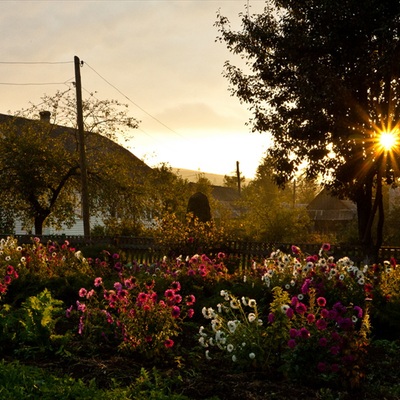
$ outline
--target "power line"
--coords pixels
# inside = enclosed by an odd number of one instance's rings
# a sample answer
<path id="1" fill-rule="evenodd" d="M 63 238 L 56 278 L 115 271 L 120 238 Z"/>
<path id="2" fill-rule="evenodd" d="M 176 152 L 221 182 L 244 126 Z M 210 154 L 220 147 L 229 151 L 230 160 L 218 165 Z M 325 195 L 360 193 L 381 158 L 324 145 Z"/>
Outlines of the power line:
<path id="1" fill-rule="evenodd" d="M 0 64 L 19 65 L 37 65 L 48 64 L 52 65 L 61 64 L 70 64 L 74 62 L 72 61 L 54 62 L 32 62 L 28 61 L 24 62 L 16 62 L 12 61 L 10 62 L 6 62 L 0 61 Z"/>
<path id="2" fill-rule="evenodd" d="M 109 85 L 112 87 L 134 105 L 147 115 L 172 132 L 181 137 L 185 137 L 171 128 L 155 117 L 134 102 L 126 95 L 114 85 L 106 79 L 100 74 L 92 67 L 86 62 L 84 62 L 84 63 L 103 80 Z"/>
<path id="3" fill-rule="evenodd" d="M 52 85 L 56 85 L 67 84 L 69 80 L 62 82 L 39 82 L 35 83 L 31 82 L 22 83 L 10 82 L 0 82 L 0 85 L 7 86 L 5 85 L 14 86 L 39 86 Z"/>

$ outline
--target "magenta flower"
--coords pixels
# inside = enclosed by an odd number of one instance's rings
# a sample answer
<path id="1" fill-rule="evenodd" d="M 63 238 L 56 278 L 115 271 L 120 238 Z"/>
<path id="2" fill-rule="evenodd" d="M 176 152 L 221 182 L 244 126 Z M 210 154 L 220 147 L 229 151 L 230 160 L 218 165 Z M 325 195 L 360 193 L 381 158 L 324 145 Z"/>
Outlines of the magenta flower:
<path id="1" fill-rule="evenodd" d="M 207 255 L 203 254 L 202 254 L 201 258 L 203 262 L 211 263 L 211 261 L 209 257 Z"/>
<path id="2" fill-rule="evenodd" d="M 167 289 L 164 293 L 164 295 L 167 299 L 172 300 L 174 298 L 175 294 L 175 292 L 171 289 Z"/>
<path id="3" fill-rule="evenodd" d="M 225 253 L 221 252 L 219 252 L 217 256 L 219 260 L 220 259 L 224 259 L 226 257 Z"/>
<path id="4" fill-rule="evenodd" d="M 297 313 L 302 315 L 303 314 L 307 311 L 307 308 L 304 303 L 299 302 L 295 307 Z"/>
<path id="5" fill-rule="evenodd" d="M 102 285 L 102 279 L 101 277 L 97 277 L 96 279 L 95 277 L 94 284 L 95 287 L 100 287 L 98 286 Z"/>
<path id="6" fill-rule="evenodd" d="M 114 266 L 114 269 L 117 271 L 121 271 L 122 269 L 122 263 L 120 262 L 116 262 Z"/>
<path id="7" fill-rule="evenodd" d="M 335 363 L 331 365 L 331 371 L 335 373 L 339 371 L 339 365 Z"/>
<path id="8" fill-rule="evenodd" d="M 325 337 L 321 337 L 319 340 L 319 345 L 322 347 L 326 347 L 328 343 L 327 339 Z"/>
<path id="9" fill-rule="evenodd" d="M 346 331 L 351 330 L 354 325 L 351 319 L 346 317 L 347 318 L 342 318 L 339 322 L 339 324 L 340 328 Z"/>
<path id="10" fill-rule="evenodd" d="M 171 316 L 172 314 L 173 318 L 178 318 L 180 314 L 180 308 L 177 306 L 173 306 L 171 312 Z"/>
<path id="11" fill-rule="evenodd" d="M 194 314 L 194 309 L 191 308 L 187 310 L 187 314 L 188 318 L 192 318 Z"/>
<path id="12" fill-rule="evenodd" d="M 330 349 L 331 354 L 334 355 L 338 355 L 340 351 L 340 347 L 338 346 L 332 346 Z"/>
<path id="13" fill-rule="evenodd" d="M 319 307 L 325 307 L 326 305 L 326 299 L 323 297 L 318 297 L 317 299 L 317 303 Z"/>
<path id="14" fill-rule="evenodd" d="M 79 291 L 79 296 L 81 297 L 85 297 L 87 293 L 87 290 L 85 288 L 81 288 Z"/>
<path id="15" fill-rule="evenodd" d="M 81 303 L 78 301 L 76 302 L 78 311 L 81 311 L 83 314 L 86 310 L 86 305 L 83 303 Z"/>
<path id="16" fill-rule="evenodd" d="M 338 314 L 336 310 L 329 310 L 329 318 L 332 320 L 336 320 L 338 316 Z"/>
<path id="17" fill-rule="evenodd" d="M 195 302 L 196 300 L 194 295 L 193 294 L 186 296 L 186 305 L 188 306 L 192 306 Z"/>
<path id="18" fill-rule="evenodd" d="M 320 362 L 317 364 L 317 368 L 319 372 L 325 372 L 327 368 L 327 364 L 324 362 Z"/>
<path id="19" fill-rule="evenodd" d="M 326 319 L 319 319 L 318 321 L 317 319 L 316 326 L 318 330 L 325 330 L 327 328 L 327 324 L 325 320 Z"/>
<path id="20" fill-rule="evenodd" d="M 275 316 L 274 313 L 269 313 L 268 318 L 268 322 L 272 324 L 275 320 Z"/>
<path id="21" fill-rule="evenodd" d="M 301 290 L 302 294 L 306 294 L 308 293 L 311 282 L 311 280 L 310 279 L 306 279 L 303 284 L 301 288 Z"/>
<path id="22" fill-rule="evenodd" d="M 294 245 L 292 245 L 291 248 L 292 252 L 297 255 L 298 253 L 299 255 L 300 249 L 300 248 Z"/>
<path id="23" fill-rule="evenodd" d="M 7 275 L 5 275 L 4 279 L 4 283 L 7 285 L 9 285 L 11 282 L 12 281 L 11 276 Z"/>
<path id="24" fill-rule="evenodd" d="M 292 328 L 291 328 L 289 332 L 289 334 L 290 338 L 294 339 L 295 338 L 298 336 L 298 331 L 296 329 Z"/>
<path id="25" fill-rule="evenodd" d="M 324 243 L 322 246 L 322 250 L 326 252 L 327 251 L 329 251 L 331 247 L 329 243 Z"/>
<path id="26" fill-rule="evenodd" d="M 9 275 L 13 275 L 14 273 L 14 267 L 12 265 L 8 265 L 6 271 L 7 274 Z"/>
<path id="27" fill-rule="evenodd" d="M 286 311 L 286 316 L 290 319 L 292 319 L 294 315 L 294 313 L 293 309 L 289 307 Z"/>
<path id="28" fill-rule="evenodd" d="M 180 291 L 181 289 L 181 287 L 180 282 L 176 281 L 174 281 L 173 283 L 172 281 L 171 288 L 172 290 L 176 291 Z"/>
<path id="29" fill-rule="evenodd" d="M 302 327 L 299 332 L 299 336 L 305 339 L 309 338 L 310 336 L 310 332 L 304 327 Z"/>
<path id="30" fill-rule="evenodd" d="M 173 301 L 178 304 L 181 303 L 182 299 L 182 296 L 178 294 L 174 295 Z"/>
<path id="31" fill-rule="evenodd" d="M 297 296 L 293 296 L 291 300 L 291 304 L 292 306 L 296 306 L 296 305 L 299 301 Z"/>
<path id="32" fill-rule="evenodd" d="M 296 347 L 296 341 L 293 339 L 289 339 L 289 341 L 287 343 L 288 347 L 292 349 Z"/>
<path id="33" fill-rule="evenodd" d="M 362 318 L 363 316 L 363 312 L 362 308 L 358 306 L 354 306 L 354 310 L 356 313 L 357 318 Z"/>
<path id="34" fill-rule="evenodd" d="M 326 308 L 322 309 L 320 313 L 322 318 L 328 318 L 330 316 L 330 312 L 326 309 L 324 309 Z"/>
<path id="35" fill-rule="evenodd" d="M 146 293 L 142 292 L 140 292 L 137 297 L 137 302 L 139 305 L 143 305 L 147 300 L 148 299 L 148 295 Z"/>
<path id="36" fill-rule="evenodd" d="M 71 305 L 70 307 L 66 309 L 66 317 L 69 318 L 70 318 L 72 310 L 73 310 L 73 306 Z"/>
<path id="37" fill-rule="evenodd" d="M 82 335 L 81 334 L 83 333 L 84 325 L 83 321 L 83 317 L 81 316 L 79 320 L 78 329 L 78 334 Z"/>
<path id="38" fill-rule="evenodd" d="M 312 324 L 316 319 L 315 315 L 311 313 L 307 315 L 307 320 L 309 324 Z"/>

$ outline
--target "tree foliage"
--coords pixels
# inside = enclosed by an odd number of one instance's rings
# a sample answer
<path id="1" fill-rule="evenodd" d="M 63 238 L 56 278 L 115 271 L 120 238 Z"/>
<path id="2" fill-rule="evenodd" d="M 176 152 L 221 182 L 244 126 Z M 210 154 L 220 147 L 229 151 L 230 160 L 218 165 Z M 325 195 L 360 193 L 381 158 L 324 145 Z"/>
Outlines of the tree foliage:
<path id="1" fill-rule="evenodd" d="M 44 96 L 40 105 L 17 113 L 15 117 L 2 118 L 0 129 L 0 142 L 2 150 L 0 157 L 0 194 L 3 207 L 11 210 L 24 221 L 26 227 L 34 225 L 35 233 L 41 235 L 44 225 L 60 228 L 62 224 L 70 227 L 80 213 L 80 168 L 76 122 L 76 108 L 73 95 L 68 91 L 51 96 Z M 122 126 L 131 128 L 137 126 L 137 122 L 128 116 L 124 106 L 114 101 L 100 101 L 92 95 L 82 103 L 85 123 L 85 139 L 89 188 L 91 195 L 91 213 L 101 212 L 105 216 L 121 216 L 128 213 L 132 216 L 138 214 L 137 202 L 133 201 L 138 184 L 143 181 L 143 164 L 127 151 L 112 141 L 117 138 L 118 130 Z M 51 121 L 38 120 L 39 110 L 51 111 Z"/>
<path id="2" fill-rule="evenodd" d="M 279 242 L 284 243 L 306 243 L 309 237 L 310 220 L 304 207 L 297 207 L 298 201 L 304 198 L 308 197 L 305 190 L 299 190 L 297 195 L 294 186 L 284 188 L 280 188 L 273 182 L 271 168 L 268 164 L 264 163 L 258 167 L 255 179 L 250 182 L 244 189 L 242 193 L 241 205 L 244 211 L 241 221 L 246 237 L 255 240 L 275 243 Z M 303 189 L 304 184 L 297 184 L 298 186 Z"/>
<path id="3" fill-rule="evenodd" d="M 377 144 L 378 132 L 383 129 L 394 129 L 399 121 L 399 55 L 400 3 L 390 0 L 309 0 L 305 1 L 285 0 L 268 0 L 263 13 L 257 15 L 243 14 L 241 31 L 233 31 L 227 18 L 219 14 L 216 24 L 220 31 L 220 38 L 232 53 L 239 54 L 246 60 L 246 66 L 240 69 L 227 61 L 225 73 L 232 85 L 232 92 L 242 101 L 248 104 L 253 113 L 252 126 L 255 131 L 272 133 L 273 145 L 266 151 L 278 184 L 285 184 L 304 166 L 308 178 L 320 177 L 335 194 L 348 197 L 357 203 L 360 242 L 368 249 L 379 247 L 382 241 L 383 209 L 380 187 L 383 180 L 392 185 L 397 171 L 395 160 L 385 155 Z M 373 220 L 377 214 L 379 218 L 375 240 L 372 232 Z"/>

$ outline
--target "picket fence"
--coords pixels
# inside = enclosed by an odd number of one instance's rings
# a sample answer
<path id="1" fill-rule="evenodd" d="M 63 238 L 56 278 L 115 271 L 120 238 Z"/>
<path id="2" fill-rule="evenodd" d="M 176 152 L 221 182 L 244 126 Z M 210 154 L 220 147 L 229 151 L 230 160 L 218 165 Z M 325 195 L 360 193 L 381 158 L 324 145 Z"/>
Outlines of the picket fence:
<path id="1" fill-rule="evenodd" d="M 61 235 L 59 236 L 40 236 L 41 242 L 44 243 L 51 241 L 62 243 L 67 240 L 72 246 L 83 251 L 89 256 L 94 256 L 104 250 L 118 251 L 122 253 L 125 260 L 132 262 L 145 263 L 150 264 L 161 260 L 165 255 L 161 249 L 156 246 L 152 238 L 140 237 L 127 237 L 123 236 L 111 237 L 92 237 L 89 241 L 82 236 L 73 236 Z M 272 251 L 280 250 L 285 253 L 291 254 L 291 248 L 292 244 L 284 243 L 270 243 L 232 240 L 226 242 L 223 247 L 212 250 L 215 255 L 219 250 L 236 259 L 237 264 L 244 268 L 250 267 L 254 261 L 261 261 L 270 255 Z M 337 260 L 342 257 L 346 256 L 356 263 L 368 262 L 364 257 L 361 247 L 353 245 L 331 245 L 330 254 Z M 400 261 L 400 247 L 392 246 L 382 246 L 379 252 L 379 261 L 389 260 L 393 258 Z M 304 254 L 318 254 L 321 244 L 295 244 L 300 248 Z M 32 243 L 33 237 L 29 235 L 16 235 L 12 237 L 17 239 L 18 243 L 25 244 Z M 175 255 L 190 256 L 194 254 L 177 254 Z M 0 235 L 0 239 L 7 237 L 4 235 Z"/>

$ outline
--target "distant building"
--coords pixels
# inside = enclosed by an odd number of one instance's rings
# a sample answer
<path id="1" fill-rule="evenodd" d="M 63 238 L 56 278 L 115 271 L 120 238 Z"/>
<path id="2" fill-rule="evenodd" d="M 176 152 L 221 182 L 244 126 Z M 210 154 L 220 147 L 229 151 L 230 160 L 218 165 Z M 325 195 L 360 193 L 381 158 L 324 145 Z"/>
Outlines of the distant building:
<path id="1" fill-rule="evenodd" d="M 91 156 L 93 160 L 106 157 L 111 155 L 117 156 L 120 163 L 128 167 L 133 179 L 140 176 L 142 180 L 152 173 L 152 169 L 128 150 L 112 140 L 99 134 L 91 132 L 85 132 L 86 148 L 91 150 Z M 72 152 L 76 151 L 77 147 L 77 130 L 73 128 L 58 125 L 54 124 L 49 132 L 52 137 L 62 139 L 66 149 Z M 40 120 L 35 120 L 3 114 L 0 114 L 0 125 L 7 126 L 7 124 L 12 124 L 22 131 L 24 126 L 36 124 L 39 122 L 46 123 L 50 123 L 51 113 L 47 111 L 40 113 Z M 43 227 L 43 235 L 59 234 L 76 235 L 83 235 L 84 232 L 83 227 L 82 210 L 79 204 L 75 211 L 76 223 L 71 227 L 63 226 L 62 230 L 56 230 L 51 227 Z M 25 230 L 21 221 L 17 219 L 14 223 L 14 232 L 2 232 L 0 233 L 28 234 L 32 233 Z M 103 222 L 102 215 L 97 215 L 90 218 L 90 224 L 92 228 L 97 225 L 102 226 Z"/>
<path id="2" fill-rule="evenodd" d="M 308 214 L 314 225 L 314 230 L 320 232 L 333 232 L 339 230 L 356 219 L 357 217 L 357 208 L 355 203 L 349 200 L 343 200 L 329 194 L 327 190 L 323 189 L 306 207 Z"/>

